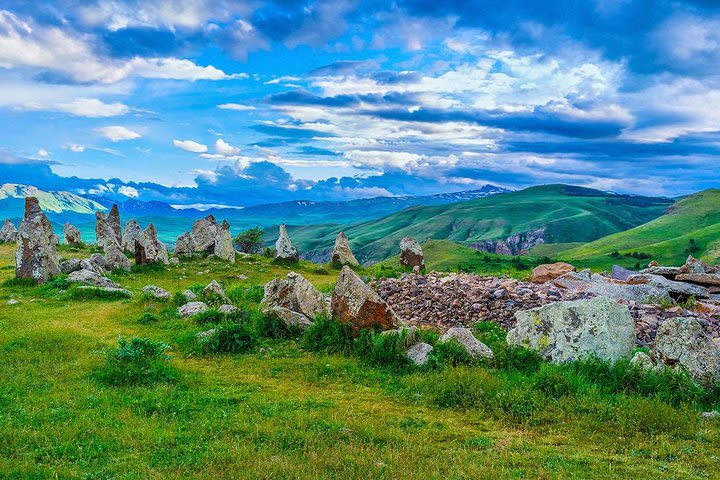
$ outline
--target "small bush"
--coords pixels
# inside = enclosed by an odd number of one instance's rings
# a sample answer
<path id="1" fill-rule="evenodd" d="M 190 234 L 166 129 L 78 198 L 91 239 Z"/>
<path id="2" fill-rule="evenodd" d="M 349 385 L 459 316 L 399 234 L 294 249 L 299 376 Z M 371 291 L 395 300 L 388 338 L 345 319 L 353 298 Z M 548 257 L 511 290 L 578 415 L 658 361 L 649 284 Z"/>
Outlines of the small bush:
<path id="1" fill-rule="evenodd" d="M 226 292 L 229 299 L 235 304 L 250 303 L 260 303 L 264 296 L 264 285 L 252 285 L 246 287 L 240 286 L 231 288 Z"/>
<path id="2" fill-rule="evenodd" d="M 128 299 L 133 296 L 125 290 L 106 290 L 99 287 L 90 287 L 82 288 L 73 286 L 65 293 L 65 298 L 69 300 L 90 301 L 96 300 L 99 301 L 115 301 Z"/>
<path id="3" fill-rule="evenodd" d="M 408 329 L 403 329 L 397 332 L 389 332 L 381 333 L 370 330 L 363 330 L 355 341 L 354 352 L 359 358 L 368 363 L 375 365 L 399 369 L 409 364 L 406 354 L 407 349 L 413 344 L 416 337 L 415 332 Z"/>
<path id="4" fill-rule="evenodd" d="M 453 367 L 461 365 L 467 365 L 472 363 L 473 359 L 462 344 L 454 339 L 436 343 L 428 358 L 427 368 L 436 368 Z"/>
<path id="5" fill-rule="evenodd" d="M 341 323 L 335 320 L 327 318 L 318 318 L 304 333 L 301 339 L 301 347 L 306 351 L 330 353 L 343 353 L 348 354 L 352 352 L 353 342 L 349 325 Z"/>
<path id="6" fill-rule="evenodd" d="M 269 315 L 261 313 L 256 319 L 255 326 L 257 333 L 260 337 L 278 339 L 298 338 L 302 334 L 302 330 L 298 327 L 290 327 L 282 320 L 275 315 Z"/>
<path id="7" fill-rule="evenodd" d="M 202 342 L 202 349 L 204 353 L 240 353 L 249 351 L 255 347 L 257 340 L 252 331 L 245 324 L 227 323 L 217 327 L 214 333 Z"/>
<path id="8" fill-rule="evenodd" d="M 157 314 L 147 311 L 142 314 L 138 320 L 138 323 L 143 324 L 149 324 L 156 323 L 160 321 L 160 317 Z"/>
<path id="9" fill-rule="evenodd" d="M 208 309 L 192 317 L 195 322 L 199 324 L 216 324 L 222 322 L 225 318 L 225 314 L 221 312 L 216 309 Z"/>
<path id="10" fill-rule="evenodd" d="M 180 292 L 175 292 L 172 296 L 169 303 L 177 307 L 181 306 L 188 302 L 187 298 Z"/>
<path id="11" fill-rule="evenodd" d="M 496 394 L 498 387 L 498 381 L 486 370 L 478 368 L 460 367 L 430 374 L 424 383 L 424 393 L 431 404 L 440 407 L 470 409 L 484 406 L 490 403 L 492 399 Z"/>
<path id="12" fill-rule="evenodd" d="M 202 296 L 202 291 L 205 287 L 205 285 L 199 284 L 196 283 L 188 287 L 188 290 L 192 291 L 194 293 L 199 297 Z"/>
<path id="13" fill-rule="evenodd" d="M 98 377 L 106 383 L 113 385 L 145 385 L 165 381 L 170 381 L 176 379 L 176 372 L 168 362 L 170 356 L 166 353 L 169 348 L 167 344 L 146 338 L 140 338 L 134 337 L 129 340 L 121 336 L 118 340 L 118 347 L 110 350 L 105 351 L 105 365 L 98 373 Z"/>
<path id="14" fill-rule="evenodd" d="M 262 247 L 264 243 L 262 238 L 265 232 L 261 227 L 254 227 L 239 233 L 234 239 L 234 243 L 241 252 L 253 254 L 258 252 Z"/>

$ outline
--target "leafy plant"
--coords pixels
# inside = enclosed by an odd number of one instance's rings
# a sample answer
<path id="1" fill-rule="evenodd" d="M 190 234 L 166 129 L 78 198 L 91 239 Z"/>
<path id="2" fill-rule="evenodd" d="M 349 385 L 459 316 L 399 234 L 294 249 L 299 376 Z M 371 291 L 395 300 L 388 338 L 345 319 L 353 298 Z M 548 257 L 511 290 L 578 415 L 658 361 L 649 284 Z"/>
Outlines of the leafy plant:
<path id="1" fill-rule="evenodd" d="M 128 339 L 119 336 L 118 347 L 105 351 L 105 365 L 97 372 L 100 380 L 112 385 L 140 385 L 173 380 L 177 375 L 174 369 L 168 362 L 170 358 L 166 351 L 170 348 L 167 344 L 149 339 L 135 337 Z"/>
<path id="2" fill-rule="evenodd" d="M 256 253 L 261 250 L 264 243 L 263 238 L 262 238 L 265 232 L 261 227 L 253 227 L 238 234 L 234 239 L 234 243 L 241 252 L 248 253 Z"/>
<path id="3" fill-rule="evenodd" d="M 205 353 L 239 353 L 246 352 L 254 348 L 257 342 L 256 337 L 247 325 L 235 323 L 226 323 L 217 327 L 214 332 L 202 341 L 202 351 Z"/>

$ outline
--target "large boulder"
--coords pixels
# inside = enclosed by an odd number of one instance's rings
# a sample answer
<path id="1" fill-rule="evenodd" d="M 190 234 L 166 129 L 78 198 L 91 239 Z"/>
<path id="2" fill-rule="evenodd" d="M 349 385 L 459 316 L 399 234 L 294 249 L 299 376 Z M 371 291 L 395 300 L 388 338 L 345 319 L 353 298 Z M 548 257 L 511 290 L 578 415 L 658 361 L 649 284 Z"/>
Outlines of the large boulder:
<path id="1" fill-rule="evenodd" d="M 400 261 L 401 265 L 413 268 L 418 267 L 423 270 L 425 266 L 423 250 L 417 240 L 406 236 L 401 239 L 400 244 Z"/>
<path id="2" fill-rule="evenodd" d="M 167 248 L 163 243 L 158 240 L 157 236 L 157 232 L 153 224 L 150 224 L 144 231 L 139 234 L 135 241 L 135 248 L 134 248 L 136 264 L 162 263 L 166 265 L 169 264 L 169 260 Z"/>
<path id="3" fill-rule="evenodd" d="M 57 256 L 51 224 L 41 209 L 37 197 L 26 197 L 24 217 L 19 227 L 16 240 L 16 277 L 21 278 L 31 278 L 41 283 L 46 281 L 49 277 L 60 273 L 59 260 Z"/>
<path id="4" fill-rule="evenodd" d="M 494 355 L 491 349 L 486 345 L 478 340 L 472 333 L 470 329 L 462 327 L 453 327 L 440 337 L 440 341 L 445 341 L 454 340 L 462 345 L 471 357 L 476 358 L 493 359 Z"/>
<path id="5" fill-rule="evenodd" d="M 174 252 L 176 257 L 181 257 L 185 258 L 192 257 L 193 253 L 195 250 L 195 245 L 192 237 L 188 231 L 178 237 L 175 246 Z"/>
<path id="6" fill-rule="evenodd" d="M 311 319 L 301 313 L 290 310 L 290 309 L 279 306 L 274 306 L 265 310 L 265 314 L 272 315 L 284 322 L 286 326 L 293 328 L 297 328 L 304 330 L 311 326 L 313 323 Z"/>
<path id="7" fill-rule="evenodd" d="M 213 215 L 208 215 L 207 217 L 198 220 L 193 223 L 192 232 L 193 245 L 196 252 L 204 252 L 210 254 L 214 252 L 216 238 L 218 231 L 218 225 L 216 220 Z"/>
<path id="8" fill-rule="evenodd" d="M 122 242 L 121 246 L 123 251 L 134 252 L 135 241 L 138 236 L 142 231 L 139 223 L 136 220 L 132 219 L 125 223 L 125 228 L 122 235 Z"/>
<path id="9" fill-rule="evenodd" d="M 684 265 L 680 266 L 678 270 L 678 274 L 702 274 L 707 273 L 708 267 L 706 264 L 690 255 L 689 255 Z"/>
<path id="10" fill-rule="evenodd" d="M 233 240 L 230 231 L 230 224 L 224 219 L 218 230 L 214 246 L 214 255 L 219 258 L 230 262 L 231 263 L 235 263 L 236 253 L 233 244 Z"/>
<path id="11" fill-rule="evenodd" d="M 625 358 L 630 358 L 635 342 L 635 325 L 627 307 L 619 304 L 607 297 L 597 297 L 590 299 L 552 303 L 533 309 L 516 312 L 517 326 L 508 332 L 507 339 L 508 344 L 521 345 L 536 351 L 546 360 L 558 363 L 573 361 L 594 356 L 602 360 L 613 362 Z"/>
<path id="12" fill-rule="evenodd" d="M 686 371 L 694 380 L 705 385 L 710 385 L 720 382 L 720 347 L 704 332 L 703 328 L 696 319 L 690 318 L 677 317 L 665 321 L 659 326 L 655 340 L 653 353 L 656 358 L 668 366 L 679 366 Z"/>
<path id="13" fill-rule="evenodd" d="M 112 270 L 120 269 L 126 271 L 131 271 L 131 262 L 120 247 L 116 244 L 112 242 L 107 242 L 103 248 L 105 254 L 103 258 L 104 260 L 104 268 L 111 271 Z"/>
<path id="14" fill-rule="evenodd" d="M 281 307 L 301 314 L 311 319 L 321 315 L 328 315 L 329 311 L 325 298 L 310 282 L 300 275 L 294 272 L 289 272 L 285 278 L 281 278 L 275 279 L 267 283 L 264 288 L 264 297 L 262 301 L 264 308 L 271 309 L 274 307 Z"/>
<path id="15" fill-rule="evenodd" d="M 576 270 L 574 266 L 564 262 L 555 262 L 557 263 L 539 265 L 533 269 L 530 280 L 531 282 L 540 284 L 554 280 L 568 273 L 573 272 Z"/>
<path id="16" fill-rule="evenodd" d="M 199 314 L 209 309 L 208 305 L 203 302 L 195 301 L 186 303 L 178 308 L 178 313 L 181 318 L 186 318 L 194 316 Z"/>
<path id="17" fill-rule="evenodd" d="M 344 232 L 340 232 L 337 237 L 334 246 L 332 253 L 331 260 L 333 262 L 341 265 L 358 266 L 359 264 L 353 253 L 349 244 L 348 238 Z"/>
<path id="18" fill-rule="evenodd" d="M 65 244 L 70 245 L 77 245 L 82 243 L 81 235 L 79 230 L 74 225 L 69 222 L 64 224 L 63 230 L 64 234 Z"/>
<path id="19" fill-rule="evenodd" d="M 82 269 L 77 271 L 71 272 L 68 276 L 68 281 L 75 283 L 80 283 L 100 287 L 119 288 L 119 285 L 113 281 L 91 270 Z"/>
<path id="20" fill-rule="evenodd" d="M 59 266 L 60 266 L 61 273 L 66 274 L 82 269 L 81 263 L 81 259 L 73 258 L 60 262 Z"/>
<path id="21" fill-rule="evenodd" d="M 299 261 L 299 255 L 298 251 L 292 243 L 290 239 L 285 225 L 281 224 L 279 228 L 279 235 L 275 245 L 275 259 L 283 261 Z"/>
<path id="22" fill-rule="evenodd" d="M 9 219 L 5 219 L 4 223 L 0 231 L 0 243 L 12 243 L 16 241 L 17 233 L 17 229 Z"/>
<path id="23" fill-rule="evenodd" d="M 709 294 L 706 288 L 688 283 L 670 280 L 660 275 L 643 274 L 631 275 L 627 280 L 627 283 L 633 285 L 646 285 L 661 291 L 675 299 L 686 299 L 692 296 L 699 298 L 708 298 Z"/>
<path id="24" fill-rule="evenodd" d="M 365 328 L 379 328 L 383 330 L 390 330 L 400 323 L 392 308 L 352 270 L 348 266 L 344 266 L 337 281 L 331 300 L 331 309 L 332 317 L 341 322 L 350 324 L 354 333 Z"/>

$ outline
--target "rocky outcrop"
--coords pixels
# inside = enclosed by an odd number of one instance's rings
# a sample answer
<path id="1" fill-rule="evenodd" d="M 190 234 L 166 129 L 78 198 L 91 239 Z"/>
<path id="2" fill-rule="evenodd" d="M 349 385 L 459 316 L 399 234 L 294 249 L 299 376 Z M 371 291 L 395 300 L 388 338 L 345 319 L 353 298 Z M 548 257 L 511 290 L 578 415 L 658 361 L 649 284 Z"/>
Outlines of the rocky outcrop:
<path id="1" fill-rule="evenodd" d="M 218 225 L 216 220 L 213 215 L 209 215 L 202 219 L 195 221 L 192 228 L 192 238 L 195 252 L 204 252 L 210 254 L 214 253 L 215 243 L 218 231 Z"/>
<path id="2" fill-rule="evenodd" d="M 26 197 L 24 217 L 19 227 L 16 239 L 16 277 L 21 278 L 29 278 L 41 283 L 46 281 L 50 277 L 60 273 L 59 261 L 56 251 L 52 226 L 40 207 L 38 199 L 34 197 Z"/>
<path id="3" fill-rule="evenodd" d="M 187 258 L 192 257 L 193 253 L 195 250 L 195 245 L 192 237 L 188 231 L 178 237 L 175 246 L 174 252 L 177 257 Z"/>
<path id="4" fill-rule="evenodd" d="M 311 320 L 319 316 L 326 316 L 330 313 L 325 298 L 310 282 L 300 275 L 294 272 L 289 272 L 285 278 L 281 278 L 275 279 L 264 285 L 264 296 L 262 304 L 265 309 L 270 309 L 274 307 L 281 307 L 301 314 Z"/>
<path id="5" fill-rule="evenodd" d="M 348 238 L 344 232 L 340 232 L 336 238 L 331 257 L 331 262 L 342 265 L 357 266 L 360 265 L 353 253 L 349 244 Z"/>
<path id="6" fill-rule="evenodd" d="M 9 219 L 5 219 L 3 226 L 0 230 L 0 243 L 12 243 L 16 241 L 17 233 L 17 229 Z"/>
<path id="7" fill-rule="evenodd" d="M 627 280 L 628 285 L 647 285 L 667 293 L 672 298 L 678 300 L 684 300 L 692 296 L 699 298 L 707 298 L 709 294 L 707 290 L 703 287 L 683 282 L 670 280 L 662 276 L 645 274 L 631 275 Z"/>
<path id="8" fill-rule="evenodd" d="M 461 344 L 472 358 L 493 359 L 494 355 L 492 351 L 488 346 L 481 342 L 474 336 L 469 328 L 458 327 L 454 327 L 447 330 L 447 332 L 440 337 L 440 341 L 447 341 L 454 340 Z"/>
<path id="9" fill-rule="evenodd" d="M 104 247 L 104 268 L 111 271 L 112 270 L 120 269 L 126 271 L 131 271 L 131 265 L 130 261 L 120 247 L 116 244 L 111 242 L 107 242 Z"/>
<path id="10" fill-rule="evenodd" d="M 576 271 L 574 266 L 564 262 L 555 262 L 557 263 L 539 265 L 532 270 L 530 281 L 534 283 L 544 283 L 553 280 L 565 274 Z"/>
<path id="11" fill-rule="evenodd" d="M 122 235 L 122 242 L 121 246 L 123 251 L 130 252 L 134 252 L 135 241 L 142 231 L 139 223 L 136 220 L 132 219 L 125 224 L 125 228 Z"/>
<path id="12" fill-rule="evenodd" d="M 635 342 L 635 334 L 634 323 L 627 307 L 605 297 L 597 297 L 593 299 L 554 303 L 533 309 L 516 313 L 517 326 L 508 332 L 507 339 L 508 344 L 521 345 L 536 351 L 546 360 L 559 363 L 579 360 L 593 356 L 602 360 L 614 362 L 624 358 L 630 358 Z"/>
<path id="13" fill-rule="evenodd" d="M 617 280 L 626 282 L 632 276 L 637 274 L 638 272 L 631 270 L 625 268 L 617 265 L 612 266 L 611 274 L 610 278 L 613 280 Z"/>
<path id="14" fill-rule="evenodd" d="M 696 381 L 705 385 L 709 385 L 720 382 L 720 347 L 704 332 L 702 327 L 696 320 L 681 317 L 677 317 L 666 321 L 659 327 L 655 341 L 653 352 L 656 358 L 669 367 L 678 366 L 685 370 Z"/>
<path id="15" fill-rule="evenodd" d="M 484 252 L 505 255 L 516 255 L 525 254 L 531 248 L 536 245 L 544 243 L 545 231 L 545 227 L 515 234 L 503 240 L 486 240 L 470 243 L 468 246 L 473 249 Z"/>
<path id="16" fill-rule="evenodd" d="M 183 305 L 178 308 L 178 313 L 181 318 L 188 318 L 199 314 L 209 309 L 208 305 L 203 302 L 193 301 L 194 302 L 189 302 Z"/>
<path id="17" fill-rule="evenodd" d="M 96 243 L 98 247 L 103 248 L 105 244 L 109 242 L 111 243 L 115 242 L 114 232 L 111 227 L 108 221 L 107 216 L 103 213 L 99 211 L 95 213 L 96 218 L 95 229 Z"/>
<path id="18" fill-rule="evenodd" d="M 65 244 L 70 245 L 78 245 L 82 243 L 81 235 L 79 230 L 75 226 L 68 222 L 64 224 L 63 232 L 64 230 L 64 236 Z"/>
<path id="19" fill-rule="evenodd" d="M 215 256 L 223 260 L 228 261 L 231 263 L 235 263 L 236 253 L 233 244 L 233 240 L 230 231 L 230 224 L 225 220 L 224 220 L 218 229 L 213 250 Z"/>
<path id="20" fill-rule="evenodd" d="M 117 204 L 113 204 L 107 217 L 107 223 L 118 245 L 121 245 L 122 241 L 122 232 L 120 216 Z"/>
<path id="21" fill-rule="evenodd" d="M 408 360 L 415 365 L 421 366 L 426 365 L 429 359 L 429 355 L 433 350 L 433 348 L 429 343 L 419 342 L 410 347 L 406 353 Z"/>
<path id="22" fill-rule="evenodd" d="M 298 251 L 292 243 L 290 239 L 285 225 L 281 224 L 279 228 L 279 233 L 278 238 L 275 244 L 275 259 L 277 260 L 289 262 L 294 262 L 299 260 L 299 255 Z"/>
<path id="23" fill-rule="evenodd" d="M 70 273 L 68 276 L 68 281 L 75 283 L 80 283 L 99 287 L 120 288 L 118 284 L 108 278 L 101 275 L 96 272 L 89 270 L 83 269 Z"/>
<path id="24" fill-rule="evenodd" d="M 169 264 L 168 252 L 166 246 L 157 239 L 157 232 L 153 224 L 150 224 L 144 231 L 139 234 L 135 241 L 134 251 L 136 264 L 139 265 L 153 263 L 158 263 Z"/>
<path id="25" fill-rule="evenodd" d="M 399 323 L 399 319 L 390 307 L 378 294 L 362 281 L 360 277 L 347 266 L 343 266 L 332 295 L 331 306 L 332 317 L 341 322 L 350 324 L 352 331 L 356 333 L 365 328 L 379 328 L 383 330 L 393 329 Z"/>
<path id="26" fill-rule="evenodd" d="M 412 268 L 417 266 L 421 269 L 425 268 L 424 256 L 420 244 L 414 239 L 410 237 L 403 237 L 400 242 L 400 261 L 401 265 Z"/>

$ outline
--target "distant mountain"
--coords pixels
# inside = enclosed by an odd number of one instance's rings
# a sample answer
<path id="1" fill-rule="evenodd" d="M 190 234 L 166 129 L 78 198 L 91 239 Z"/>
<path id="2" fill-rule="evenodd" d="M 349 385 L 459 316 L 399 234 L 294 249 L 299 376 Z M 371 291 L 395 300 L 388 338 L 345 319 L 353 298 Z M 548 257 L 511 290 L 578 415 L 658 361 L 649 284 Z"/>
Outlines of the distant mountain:
<path id="1" fill-rule="evenodd" d="M 69 192 L 61 191 L 50 192 L 41 190 L 33 186 L 13 184 L 4 184 L 0 186 L 0 212 L 12 212 L 12 215 L 5 216 L 16 217 L 22 215 L 25 197 L 32 196 L 38 198 L 42 209 L 47 212 L 57 213 L 66 212 L 72 212 L 80 214 L 93 214 L 96 210 L 104 211 L 106 207 L 95 201 Z M 21 209 L 18 216 L 18 205 Z"/>

